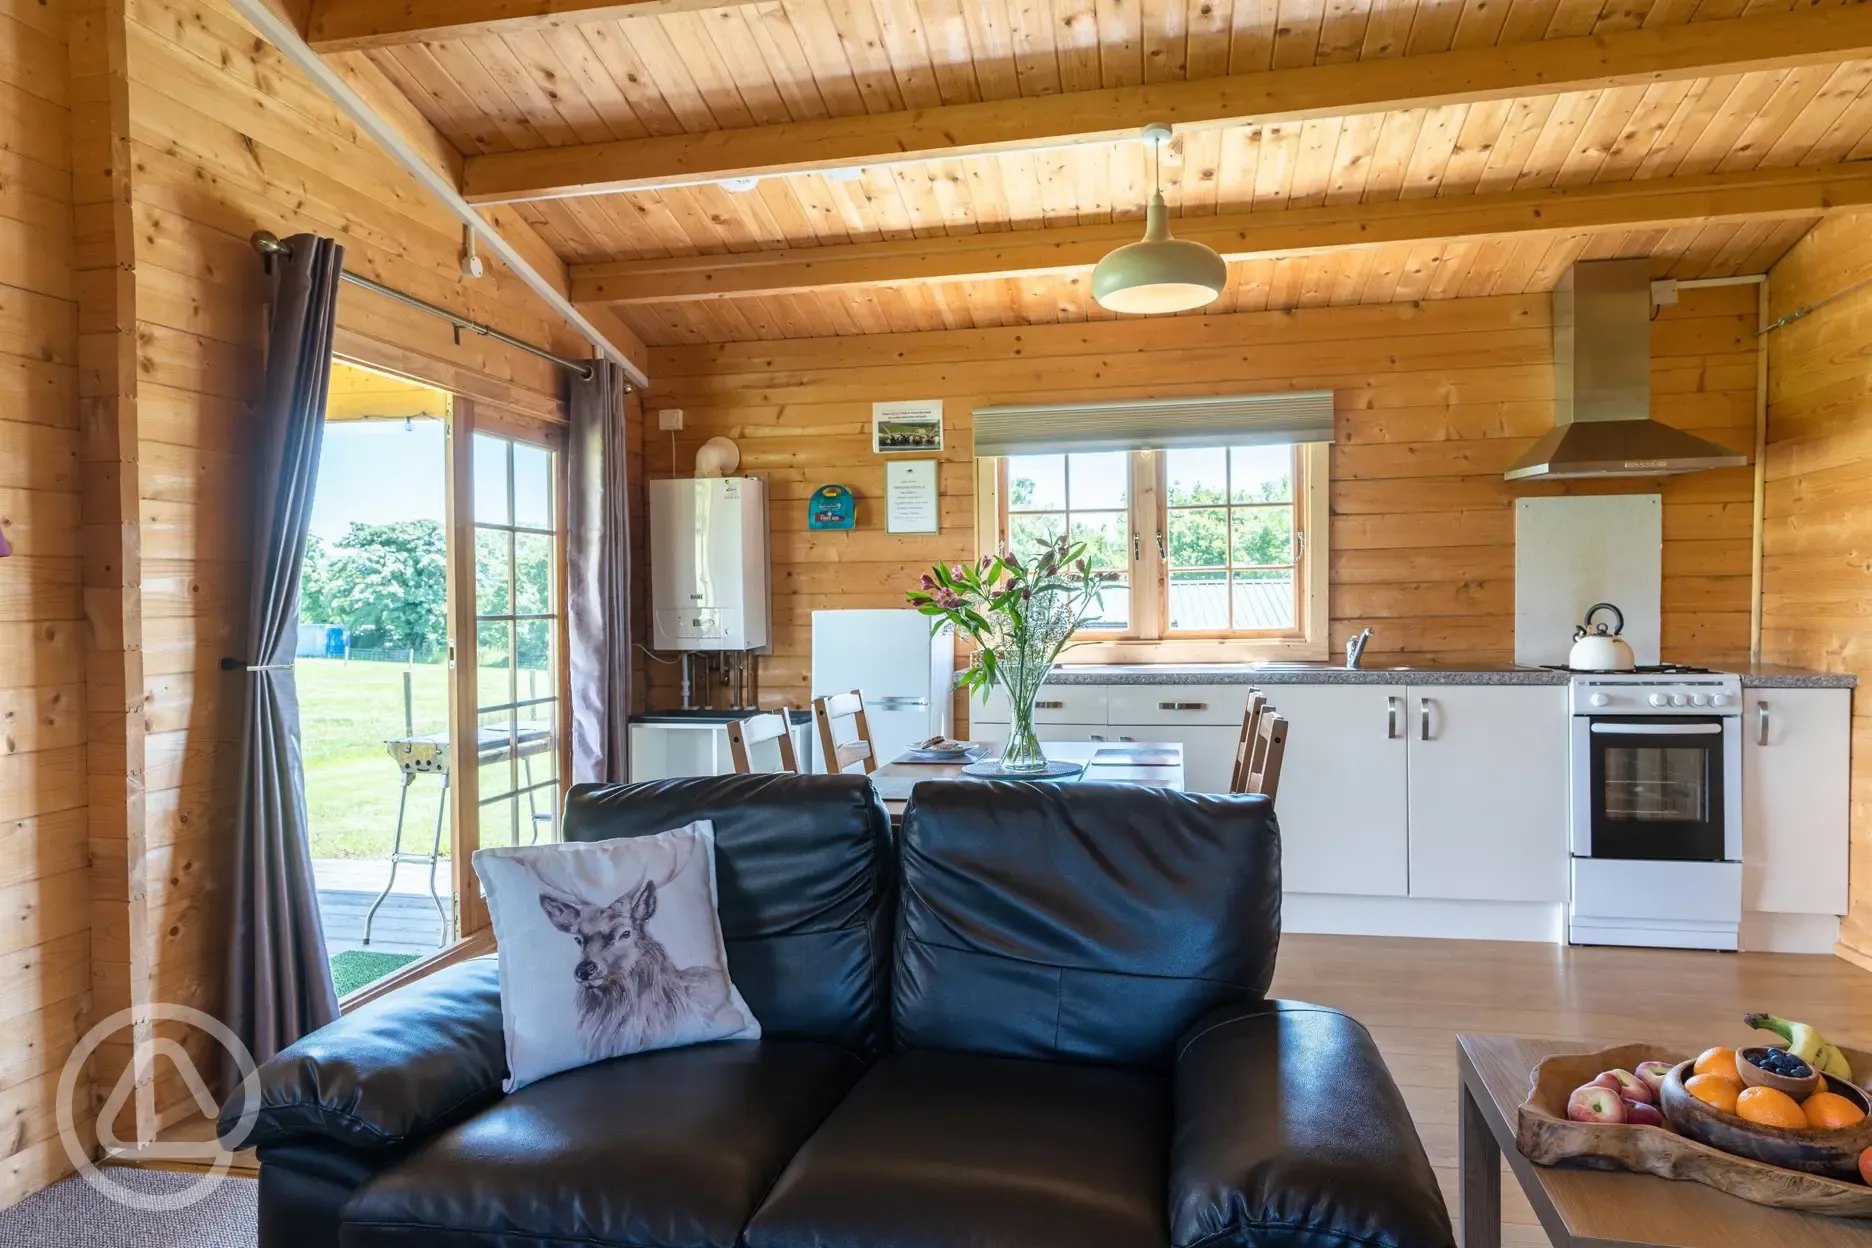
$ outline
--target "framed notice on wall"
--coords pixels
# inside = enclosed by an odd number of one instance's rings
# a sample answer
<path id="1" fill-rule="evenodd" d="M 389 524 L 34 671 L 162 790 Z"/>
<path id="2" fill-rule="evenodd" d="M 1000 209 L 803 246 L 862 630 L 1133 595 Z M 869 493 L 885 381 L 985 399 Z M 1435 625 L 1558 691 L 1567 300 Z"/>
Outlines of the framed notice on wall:
<path id="1" fill-rule="evenodd" d="M 943 443 L 942 422 L 942 400 L 929 400 L 880 402 L 873 403 L 874 452 L 881 453 L 924 452 L 941 451 Z"/>
<path id="2" fill-rule="evenodd" d="M 886 510 L 887 532 L 895 534 L 936 534 L 939 530 L 938 461 L 932 460 L 893 461 L 886 465 Z"/>

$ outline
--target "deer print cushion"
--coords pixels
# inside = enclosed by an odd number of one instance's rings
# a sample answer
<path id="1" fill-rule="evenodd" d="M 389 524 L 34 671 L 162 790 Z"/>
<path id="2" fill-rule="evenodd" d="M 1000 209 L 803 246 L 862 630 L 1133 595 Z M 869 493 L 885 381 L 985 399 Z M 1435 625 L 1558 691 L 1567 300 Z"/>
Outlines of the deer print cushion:
<path id="1" fill-rule="evenodd" d="M 760 1026 L 730 979 L 718 917 L 713 826 L 703 821 L 653 836 L 476 851 L 472 862 L 486 893 L 497 944 L 510 1092 L 560 1071 L 631 1053 L 725 1039 L 758 1039 Z"/>

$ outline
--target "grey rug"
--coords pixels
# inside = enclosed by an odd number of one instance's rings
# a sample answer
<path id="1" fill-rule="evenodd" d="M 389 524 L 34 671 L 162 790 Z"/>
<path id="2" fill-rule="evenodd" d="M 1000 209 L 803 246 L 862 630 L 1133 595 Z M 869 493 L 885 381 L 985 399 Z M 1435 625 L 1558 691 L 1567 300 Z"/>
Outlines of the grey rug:
<path id="1" fill-rule="evenodd" d="M 226 1177 L 203 1201 L 177 1211 L 152 1212 L 129 1208 L 96 1191 L 79 1177 L 60 1182 L 0 1212 L 0 1245 L 39 1248 L 254 1248 L 257 1242 L 257 1183 L 249 1178 Z M 111 1181 L 138 1192 L 157 1193 L 181 1191 L 200 1181 L 200 1175 L 112 1166 L 107 1172 Z"/>

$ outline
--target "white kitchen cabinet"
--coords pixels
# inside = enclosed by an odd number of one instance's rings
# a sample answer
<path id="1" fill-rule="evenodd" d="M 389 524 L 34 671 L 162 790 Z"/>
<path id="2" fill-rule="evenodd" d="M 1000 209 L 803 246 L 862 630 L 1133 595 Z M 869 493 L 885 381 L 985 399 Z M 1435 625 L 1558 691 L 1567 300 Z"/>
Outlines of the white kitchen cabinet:
<path id="1" fill-rule="evenodd" d="M 1844 914 L 1847 906 L 1851 724 L 1849 689 L 1745 689 L 1743 700 L 1743 902 L 1745 910 L 1828 915 Z"/>
<path id="2" fill-rule="evenodd" d="M 1277 804 L 1282 841 L 1282 875 L 1284 890 L 1301 893 L 1406 896 L 1409 888 L 1409 838 L 1406 790 L 1405 687 L 1390 685 L 1279 685 L 1266 688 L 1270 705 L 1292 723 L 1283 762 Z"/>
<path id="3" fill-rule="evenodd" d="M 1561 686 L 1412 685 L 1405 711 L 1408 731 L 1409 895 L 1422 898 L 1531 902 L 1565 902 L 1568 894 L 1568 690 Z"/>

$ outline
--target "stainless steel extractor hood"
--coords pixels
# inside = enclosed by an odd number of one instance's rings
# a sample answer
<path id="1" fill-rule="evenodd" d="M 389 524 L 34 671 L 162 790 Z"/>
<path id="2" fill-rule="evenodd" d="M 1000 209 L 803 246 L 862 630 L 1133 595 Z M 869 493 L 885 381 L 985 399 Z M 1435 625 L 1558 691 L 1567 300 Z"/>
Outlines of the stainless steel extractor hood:
<path id="1" fill-rule="evenodd" d="M 1650 419 L 1650 350 L 1651 286 L 1647 260 L 1576 262 L 1553 293 L 1556 425 L 1506 471 L 1507 480 L 1671 475 L 1713 468 L 1747 465 L 1748 456 Z"/>

